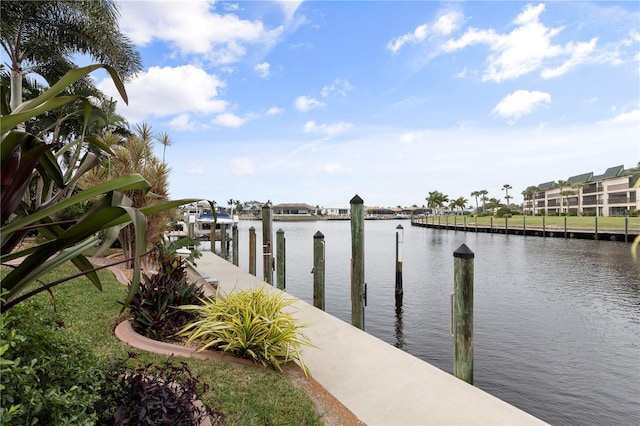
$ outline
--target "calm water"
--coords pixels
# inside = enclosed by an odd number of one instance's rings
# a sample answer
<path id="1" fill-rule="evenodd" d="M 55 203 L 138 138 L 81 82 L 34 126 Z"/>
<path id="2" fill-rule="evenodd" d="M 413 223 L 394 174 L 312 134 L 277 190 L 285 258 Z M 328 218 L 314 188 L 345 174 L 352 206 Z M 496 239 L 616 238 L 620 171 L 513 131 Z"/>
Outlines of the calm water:
<path id="1" fill-rule="evenodd" d="M 449 295 L 453 290 L 453 253 L 463 242 L 475 252 L 474 377 L 476 386 L 554 425 L 640 425 L 640 266 L 632 261 L 628 244 L 611 242 L 445 231 L 414 227 L 405 221 L 365 221 L 365 280 L 368 285 L 368 305 L 365 311 L 365 328 L 367 332 L 452 374 L 453 343 L 449 333 Z M 349 266 L 351 254 L 350 221 L 319 221 L 315 222 L 273 222 L 273 230 L 283 229 L 286 237 L 287 269 L 286 284 L 288 292 L 312 304 L 313 235 L 318 231 L 324 233 L 326 246 L 326 311 L 347 322 L 351 321 Z M 405 228 L 403 269 L 404 305 L 397 313 L 395 306 L 395 228 L 399 223 Z M 261 221 L 239 223 L 240 268 L 248 271 L 248 229 L 255 226 L 258 244 L 258 277 L 262 279 L 261 246 Z"/>

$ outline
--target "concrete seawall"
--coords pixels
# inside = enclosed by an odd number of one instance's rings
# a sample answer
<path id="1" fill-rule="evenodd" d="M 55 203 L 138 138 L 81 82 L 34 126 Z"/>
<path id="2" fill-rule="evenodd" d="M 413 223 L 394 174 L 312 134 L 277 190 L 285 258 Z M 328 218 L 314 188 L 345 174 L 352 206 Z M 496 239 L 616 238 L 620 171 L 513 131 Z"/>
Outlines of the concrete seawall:
<path id="1" fill-rule="evenodd" d="M 297 298 L 291 297 L 296 300 L 292 306 L 295 318 L 302 324 L 308 324 L 304 331 L 316 348 L 304 348 L 303 358 L 315 380 L 367 425 L 532 425 L 545 423 L 521 410 L 473 386 L 334 317 Z M 263 285 L 271 287 L 273 291 L 280 291 L 249 274 L 211 252 L 203 252 L 195 268 L 202 277 L 218 280 L 221 294 L 227 294 L 235 289 L 241 290 Z"/>

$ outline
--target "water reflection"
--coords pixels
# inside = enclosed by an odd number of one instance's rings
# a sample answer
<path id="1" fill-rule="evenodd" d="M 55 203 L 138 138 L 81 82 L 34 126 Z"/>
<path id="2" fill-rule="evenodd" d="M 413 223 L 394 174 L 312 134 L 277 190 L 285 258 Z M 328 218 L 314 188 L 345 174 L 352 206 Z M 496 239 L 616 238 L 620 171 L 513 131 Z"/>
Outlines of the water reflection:
<path id="1" fill-rule="evenodd" d="M 395 312 L 395 336 L 396 342 L 394 346 L 400 349 L 404 350 L 405 346 L 405 340 L 403 326 L 403 309 L 401 305 L 396 305 Z"/>

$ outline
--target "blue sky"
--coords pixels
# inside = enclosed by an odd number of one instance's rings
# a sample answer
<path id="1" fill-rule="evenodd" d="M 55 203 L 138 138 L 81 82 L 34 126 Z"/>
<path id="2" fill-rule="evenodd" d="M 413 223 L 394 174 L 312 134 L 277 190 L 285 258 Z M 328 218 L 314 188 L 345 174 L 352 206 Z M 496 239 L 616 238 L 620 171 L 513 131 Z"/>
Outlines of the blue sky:
<path id="1" fill-rule="evenodd" d="M 472 202 L 471 191 L 487 189 L 490 197 L 503 198 L 502 185 L 511 184 L 516 203 L 527 186 L 589 172 L 599 174 L 612 166 L 634 167 L 640 160 L 640 3 L 636 1 L 564 2 L 298 1 L 207 2 L 203 1 L 120 1 L 121 27 L 142 53 L 145 71 L 126 84 L 130 105 L 119 104 L 118 111 L 132 124 L 146 122 L 156 131 L 168 133 L 175 143 L 167 148 L 166 159 L 171 168 L 170 197 L 213 199 L 224 205 L 228 199 L 317 204 L 347 203 L 357 193 L 369 206 L 423 205 L 429 191 L 439 190 L 453 198 L 463 196 Z M 118 97 L 110 81 L 99 77 L 99 88 Z M 156 153 L 162 158 L 162 145 L 156 144 Z"/>

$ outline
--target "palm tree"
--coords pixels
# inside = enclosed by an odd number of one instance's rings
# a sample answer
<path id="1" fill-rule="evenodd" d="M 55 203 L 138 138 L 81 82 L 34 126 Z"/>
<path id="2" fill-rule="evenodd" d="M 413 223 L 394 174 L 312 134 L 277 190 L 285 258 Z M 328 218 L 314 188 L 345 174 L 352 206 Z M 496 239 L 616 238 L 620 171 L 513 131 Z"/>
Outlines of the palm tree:
<path id="1" fill-rule="evenodd" d="M 86 54 L 97 62 L 111 65 L 121 78 L 125 79 L 142 70 L 141 56 L 132 43 L 119 29 L 119 11 L 117 3 L 111 0 L 95 1 L 0 1 L 0 42 L 10 63 L 11 99 L 10 107 L 14 111 L 22 101 L 23 93 L 22 89 L 24 74 L 35 73 L 41 76 L 51 85 L 69 70 L 77 67 L 72 60 L 75 54 Z"/>
<path id="2" fill-rule="evenodd" d="M 476 214 L 478 211 L 478 197 L 480 197 L 482 195 L 480 191 L 472 191 L 470 195 L 475 198 L 476 210 Z"/>
<path id="3" fill-rule="evenodd" d="M 537 186 L 529 186 L 523 191 L 522 192 L 523 197 L 524 195 L 525 201 L 530 199 L 531 201 L 531 214 L 533 217 L 535 210 L 535 197 L 539 189 Z"/>
<path id="4" fill-rule="evenodd" d="M 465 199 L 463 196 L 459 196 L 454 202 L 455 206 L 461 209 L 460 210 L 462 213 L 468 201 L 469 200 Z"/>
<path id="5" fill-rule="evenodd" d="M 227 203 L 230 207 L 230 215 L 233 216 L 233 209 L 236 202 L 237 201 L 231 198 L 227 202 Z"/>
<path id="6" fill-rule="evenodd" d="M 160 142 L 163 146 L 163 153 L 162 162 L 165 163 L 165 159 L 166 151 L 167 146 L 171 146 L 174 142 L 172 138 L 166 133 L 162 132 L 157 136 L 156 140 Z"/>
<path id="7" fill-rule="evenodd" d="M 563 180 L 559 180 L 554 186 L 555 188 L 559 188 L 560 192 L 561 200 L 560 213 L 562 213 L 563 209 L 564 199 L 563 201 L 563 196 L 564 188 L 568 186 L 569 184 L 567 181 Z"/>
<path id="8" fill-rule="evenodd" d="M 431 191 L 426 199 L 428 203 L 427 206 L 432 209 L 441 208 L 445 205 L 445 203 L 449 201 L 448 195 L 446 195 L 438 191 Z"/>
<path id="9" fill-rule="evenodd" d="M 486 209 L 486 202 L 488 201 L 487 194 L 488 196 L 488 191 L 485 189 L 478 191 L 480 194 L 483 207 L 483 213 Z"/>
<path id="10" fill-rule="evenodd" d="M 502 188 L 505 192 L 505 198 L 507 203 L 507 207 L 511 206 L 510 205 L 510 200 L 512 197 L 510 196 L 508 191 L 513 188 L 508 184 L 504 184 Z"/>

